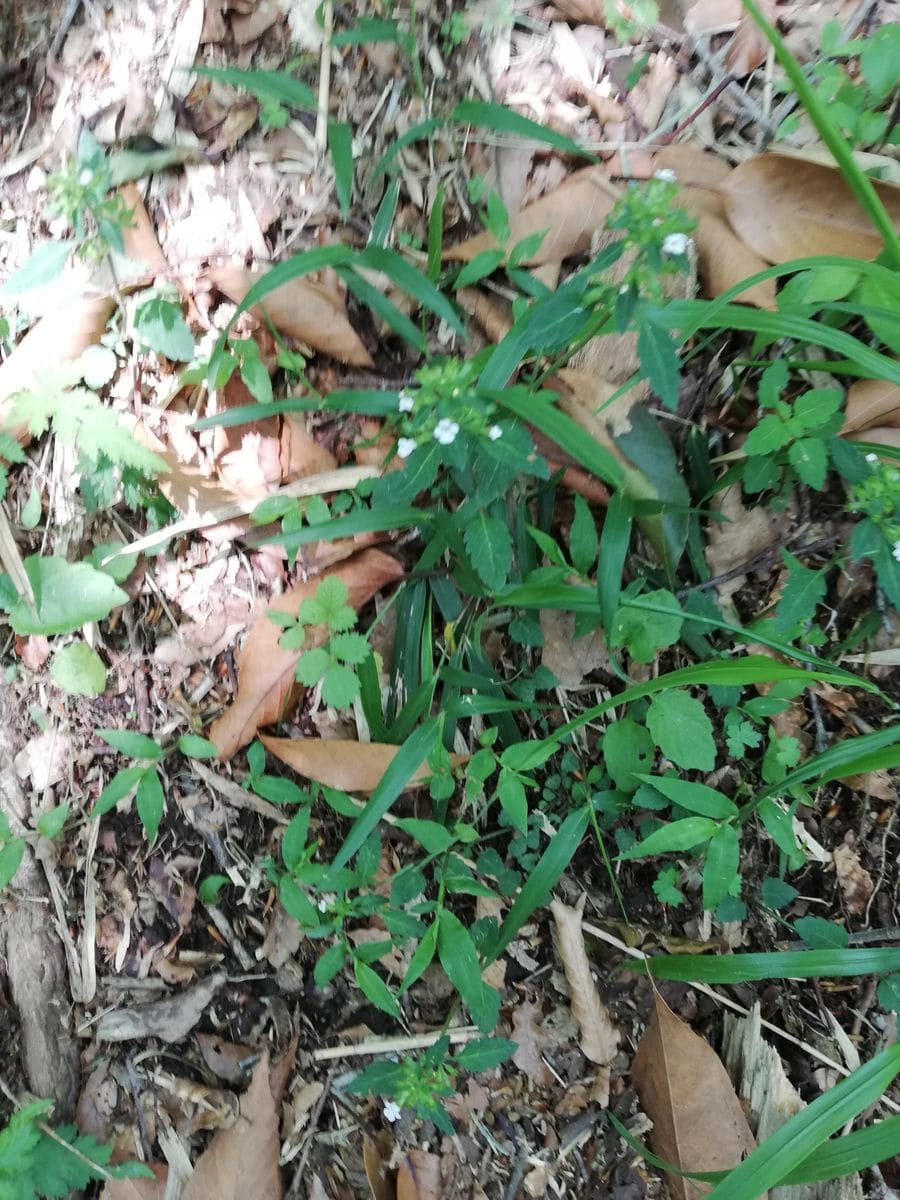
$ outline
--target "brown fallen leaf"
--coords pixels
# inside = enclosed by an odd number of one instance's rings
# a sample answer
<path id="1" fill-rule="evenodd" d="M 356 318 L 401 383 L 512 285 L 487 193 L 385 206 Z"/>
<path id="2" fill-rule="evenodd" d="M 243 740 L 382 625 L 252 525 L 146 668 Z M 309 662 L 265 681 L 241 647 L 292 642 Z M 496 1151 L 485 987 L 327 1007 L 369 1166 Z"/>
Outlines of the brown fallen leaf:
<path id="1" fill-rule="evenodd" d="M 200 1157 L 182 1192 L 182 1200 L 248 1200 L 281 1200 L 283 1193 L 279 1161 L 280 1154 L 279 1115 L 270 1087 L 268 1056 L 264 1055 L 253 1075 L 249 1088 L 240 1098 L 240 1114 L 234 1125 L 217 1133 L 207 1149 Z"/>
<path id="2" fill-rule="evenodd" d="M 342 739 L 301 738 L 295 739 L 270 737 L 263 735 L 260 739 L 268 751 L 299 774 L 326 786 L 343 791 L 368 793 L 374 790 L 399 750 L 399 746 L 377 743 L 364 743 Z M 423 763 L 412 777 L 409 786 L 420 785 L 426 781 L 431 773 L 427 763 Z"/>
<path id="3" fill-rule="evenodd" d="M 900 385 L 890 381 L 872 378 L 858 380 L 849 387 L 846 399 L 845 420 L 840 433 L 844 436 L 869 429 L 874 426 L 900 426 Z"/>
<path id="4" fill-rule="evenodd" d="M 302 650 L 285 651 L 278 644 L 283 631 L 263 612 L 255 621 L 238 655 L 238 690 L 233 702 L 210 728 L 209 736 L 218 748 L 221 757 L 227 759 L 252 739 L 259 727 L 280 720 L 297 688 L 293 669 Z M 367 549 L 327 573 L 342 580 L 349 592 L 348 603 L 357 610 L 384 587 L 403 578 L 403 569 L 396 560 L 377 550 Z M 296 614 L 302 600 L 315 594 L 324 574 L 296 585 L 269 605 L 275 611 Z M 323 627 L 310 630 L 304 650 L 323 643 L 327 634 Z"/>
<path id="5" fill-rule="evenodd" d="M 541 655 L 541 664 L 552 672 L 561 688 L 570 689 L 578 687 L 586 676 L 595 670 L 609 668 L 609 656 L 605 638 L 600 628 L 578 638 L 574 636 L 576 620 L 575 614 L 559 610 L 543 609 L 540 613 L 540 624 L 544 639 Z"/>
<path id="6" fill-rule="evenodd" d="M 744 12 L 726 52 L 725 64 L 736 78 L 744 78 L 764 63 L 768 57 L 770 44 L 762 31 L 749 13 Z M 770 24 L 774 24 L 777 18 L 775 0 L 759 0 L 759 11 Z"/>
<path id="7" fill-rule="evenodd" d="M 871 874 L 861 864 L 857 850 L 852 845 L 844 843 L 836 847 L 833 852 L 833 861 L 837 878 L 847 911 L 857 916 L 865 911 L 873 892 L 874 886 Z"/>
<path id="8" fill-rule="evenodd" d="M 445 1193 L 442 1185 L 441 1158 L 437 1155 L 418 1149 L 412 1149 L 403 1155 L 397 1172 L 396 1200 L 443 1200 Z"/>
<path id="9" fill-rule="evenodd" d="M 196 1039 L 203 1059 L 208 1068 L 219 1078 L 232 1085 L 242 1085 L 246 1083 L 248 1074 L 246 1065 L 254 1056 L 253 1047 L 232 1043 L 212 1034 L 198 1033 Z"/>
<path id="10" fill-rule="evenodd" d="M 547 233 L 535 254 L 523 261 L 523 265 L 536 265 L 559 261 L 572 255 L 586 253 L 590 248 L 593 235 L 603 224 L 621 194 L 621 190 L 608 179 L 605 169 L 595 166 L 575 172 L 555 191 L 540 198 L 511 217 L 509 245 L 513 245 L 528 236 L 546 229 Z M 496 239 L 489 232 L 484 232 L 444 251 L 444 258 L 456 261 L 468 261 L 485 250 L 497 248 Z"/>
<path id="11" fill-rule="evenodd" d="M 748 159 L 736 167 L 720 190 L 730 225 L 745 243 L 771 264 L 806 256 L 831 255 L 875 259 L 882 247 L 882 240 L 837 168 L 781 153 L 770 153 Z M 895 226 L 900 230 L 900 186 L 872 181 Z"/>
<path id="12" fill-rule="evenodd" d="M 387 1131 L 381 1131 L 376 1137 L 364 1136 L 363 1143 L 363 1165 L 373 1200 L 397 1200 L 396 1173 L 389 1165 L 392 1148 L 392 1140 Z"/>
<path id="13" fill-rule="evenodd" d="M 29 438 L 26 426 L 10 427 L 6 424 L 10 399 L 19 393 L 35 386 L 48 365 L 74 361 L 89 346 L 98 343 L 116 303 L 112 298 L 83 296 L 79 302 L 63 306 L 41 318 L 21 340 L 9 356 L 0 366 L 0 430 L 22 442 Z"/>
<path id="14" fill-rule="evenodd" d="M 125 183 L 119 190 L 120 195 L 133 215 L 133 223 L 121 230 L 125 253 L 132 261 L 143 264 L 155 275 L 166 275 L 169 271 L 169 264 L 162 250 L 143 200 L 140 190 L 135 183 Z"/>
<path id="15" fill-rule="evenodd" d="M 756 1145 L 742 1108 L 722 1062 L 710 1046 L 674 1014 L 657 993 L 654 1015 L 639 1045 L 630 1071 L 642 1106 L 655 1125 L 649 1139 L 655 1154 L 683 1170 L 700 1172 L 727 1170 L 737 1165 Z M 709 1186 L 674 1174 L 667 1176 L 670 1193 L 677 1200 L 696 1200 L 709 1190 Z"/>
<path id="16" fill-rule="evenodd" d="M 536 1002 L 525 1001 L 514 1010 L 512 1017 L 512 1039 L 518 1047 L 512 1057 L 512 1062 L 534 1086 L 543 1087 L 548 1086 L 552 1080 L 552 1073 L 543 1058 L 542 1051 L 552 1044 L 554 1039 L 541 1020 L 540 1007 Z"/>
<path id="17" fill-rule="evenodd" d="M 593 1095 L 603 1108 L 609 1101 L 610 1064 L 618 1049 L 620 1034 L 599 997 L 585 948 L 582 927 L 583 908 L 585 896 L 574 909 L 555 899 L 550 904 L 556 931 L 556 943 L 568 982 L 572 1014 L 581 1029 L 580 1046 L 586 1057 L 600 1068 Z"/>
<path id="18" fill-rule="evenodd" d="M 153 1173 L 153 1178 L 142 1178 L 111 1180 L 107 1183 L 102 1194 L 102 1200 L 165 1200 L 168 1169 L 168 1164 L 149 1163 L 146 1164 Z"/>
<path id="19" fill-rule="evenodd" d="M 720 32 L 724 29 L 736 26 L 741 19 L 744 12 L 741 0 L 694 0 L 685 13 L 684 23 L 687 30 L 698 35 L 713 32 Z"/>
<path id="20" fill-rule="evenodd" d="M 372 366 L 372 359 L 347 318 L 343 300 L 333 292 L 305 278 L 297 278 L 275 289 L 264 298 L 262 306 L 277 329 L 339 360 L 355 366 Z M 207 278 L 234 302 L 240 303 L 263 274 L 236 267 L 220 267 L 207 272 Z"/>

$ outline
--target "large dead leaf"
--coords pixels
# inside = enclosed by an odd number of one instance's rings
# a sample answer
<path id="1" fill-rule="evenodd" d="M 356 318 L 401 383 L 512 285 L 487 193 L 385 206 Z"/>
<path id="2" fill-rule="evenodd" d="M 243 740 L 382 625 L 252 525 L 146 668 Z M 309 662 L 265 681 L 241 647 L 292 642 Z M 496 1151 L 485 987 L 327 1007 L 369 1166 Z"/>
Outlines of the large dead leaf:
<path id="1" fill-rule="evenodd" d="M 580 1046 L 586 1057 L 600 1067 L 593 1097 L 604 1107 L 609 1102 L 610 1064 L 618 1048 L 620 1036 L 598 994 L 585 948 L 582 927 L 584 896 L 577 907 L 573 908 L 557 900 L 552 900 L 551 909 L 556 929 L 556 943 L 564 968 L 569 987 L 571 1011 L 581 1030 Z"/>
<path id="2" fill-rule="evenodd" d="M 510 246 L 539 231 L 547 231 L 539 249 L 522 264 L 535 265 L 559 261 L 572 255 L 585 253 L 590 249 L 593 234 L 601 228 L 622 192 L 609 180 L 604 169 L 596 166 L 576 172 L 554 191 L 527 206 L 511 218 Z M 496 248 L 498 244 L 492 234 L 485 232 L 444 251 L 444 257 L 456 261 L 468 261 L 485 250 Z"/>
<path id="3" fill-rule="evenodd" d="M 209 735 L 223 758 L 228 758 L 253 738 L 258 727 L 270 724 L 280 719 L 297 687 L 294 676 L 294 667 L 301 651 L 285 651 L 278 644 L 282 630 L 262 612 L 252 627 L 238 655 L 238 691 L 233 703 L 212 726 Z M 396 560 L 376 550 L 368 549 L 336 567 L 332 573 L 344 582 L 349 592 L 349 604 L 357 610 L 382 588 L 402 578 L 403 570 Z M 299 584 L 267 606 L 277 611 L 296 613 L 303 599 L 314 594 L 321 580 L 320 576 Z M 305 650 L 325 641 L 325 629 L 311 629 Z"/>
<path id="4" fill-rule="evenodd" d="M 256 1200 L 281 1200 L 283 1193 L 279 1161 L 280 1148 L 278 1111 L 270 1087 L 268 1058 L 265 1054 L 255 1071 L 249 1087 L 240 1099 L 240 1113 L 234 1125 L 219 1132 L 197 1162 L 182 1194 L 182 1200 L 245 1200 L 248 1196 Z"/>
<path id="5" fill-rule="evenodd" d="M 709 1045 L 674 1014 L 657 993 L 654 1015 L 638 1047 L 631 1073 L 642 1107 L 655 1124 L 649 1139 L 655 1154 L 683 1170 L 702 1172 L 732 1169 L 756 1146 L 742 1108 L 722 1062 Z M 667 1177 L 671 1195 L 678 1200 L 693 1200 L 709 1191 L 709 1186 L 673 1174 Z"/>
<path id="6" fill-rule="evenodd" d="M 397 1200 L 443 1200 L 445 1192 L 442 1186 L 441 1159 L 438 1155 L 419 1149 L 412 1149 L 403 1156 L 397 1173 Z"/>
<path id="7" fill-rule="evenodd" d="M 346 316 L 343 300 L 331 291 L 305 278 L 297 278 L 275 289 L 265 297 L 262 306 L 276 327 L 283 332 L 350 365 L 371 366 L 373 361 Z M 222 267 L 208 271 L 207 276 L 225 295 L 239 304 L 253 285 L 263 276 L 242 268 Z"/>
<path id="8" fill-rule="evenodd" d="M 721 189 L 729 222 L 744 242 L 768 262 L 779 263 L 804 256 L 833 255 L 874 259 L 882 249 L 882 241 L 837 168 L 782 154 L 767 154 L 749 159 L 737 166 Z M 900 230 L 900 186 L 872 182 L 896 227 Z"/>
<path id="9" fill-rule="evenodd" d="M 153 1178 L 144 1178 L 109 1180 L 102 1194 L 102 1200 L 165 1200 L 168 1174 L 168 1166 L 164 1164 L 151 1163 L 146 1165 L 153 1171 Z"/>
<path id="10" fill-rule="evenodd" d="M 841 434 L 846 435 L 866 430 L 878 425 L 900 427 L 900 386 L 893 382 L 879 379 L 860 379 L 852 384 L 847 392 L 845 419 Z"/>
<path id="11" fill-rule="evenodd" d="M 49 366 L 76 360 L 88 346 L 97 343 L 116 304 L 111 298 L 85 296 L 77 303 L 64 306 L 41 318 L 23 338 L 0 367 L 0 430 L 21 441 L 28 440 L 26 427 L 7 427 L 8 401 L 18 393 L 39 385 L 41 375 Z"/>
<path id="12" fill-rule="evenodd" d="M 342 739 L 303 738 L 293 739 L 262 736 L 261 740 L 268 751 L 300 775 L 331 788 L 349 792 L 369 793 L 375 789 L 401 747 L 379 743 L 364 743 Z M 413 775 L 409 786 L 423 783 L 432 772 L 424 762 Z"/>

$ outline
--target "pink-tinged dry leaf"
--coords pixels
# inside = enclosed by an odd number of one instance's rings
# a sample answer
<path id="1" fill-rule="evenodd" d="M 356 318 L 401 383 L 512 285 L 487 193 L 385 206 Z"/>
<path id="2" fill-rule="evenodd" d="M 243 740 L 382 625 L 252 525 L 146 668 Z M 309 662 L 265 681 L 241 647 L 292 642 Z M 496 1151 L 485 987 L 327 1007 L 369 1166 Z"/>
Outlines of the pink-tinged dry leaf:
<path id="1" fill-rule="evenodd" d="M 0 368 L 0 430 L 22 442 L 28 440 L 27 428 L 21 426 L 14 428 L 7 426 L 8 401 L 17 394 L 39 384 L 40 376 L 52 366 L 77 359 L 87 347 L 98 342 L 116 303 L 108 297 L 86 297 L 42 318 L 22 339 Z"/>
<path id="2" fill-rule="evenodd" d="M 278 416 L 271 416 L 232 427 L 216 427 L 214 434 L 215 461 L 220 482 L 238 499 L 260 500 L 282 481 L 281 425 Z M 219 412 L 255 404 L 255 398 L 238 374 L 233 374 L 217 396 Z"/>
<path id="3" fill-rule="evenodd" d="M 744 12 L 725 55 L 725 64 L 736 78 L 743 78 L 763 64 L 768 56 L 770 43 L 749 13 Z M 758 6 L 762 16 L 773 25 L 777 18 L 775 0 L 758 0 Z"/>
<path id="4" fill-rule="evenodd" d="M 350 365 L 371 367 L 372 359 L 347 318 L 343 300 L 323 287 L 304 278 L 297 278 L 275 289 L 264 298 L 262 306 L 277 329 Z M 234 302 L 239 303 L 262 275 L 241 268 L 221 267 L 208 272 L 207 277 Z"/>
<path id="5" fill-rule="evenodd" d="M 254 1073 L 249 1088 L 240 1099 L 240 1114 L 234 1125 L 219 1132 L 199 1159 L 182 1192 L 182 1200 L 271 1200 L 281 1200 L 283 1193 L 279 1160 L 280 1151 L 279 1114 L 270 1088 L 268 1056 L 264 1055 Z"/>
<path id="6" fill-rule="evenodd" d="M 146 1165 L 153 1171 L 153 1178 L 143 1178 L 111 1180 L 107 1183 L 102 1194 L 102 1200 L 165 1200 L 168 1174 L 168 1164 L 151 1163 Z"/>
<path id="7" fill-rule="evenodd" d="M 279 721 L 297 689 L 294 671 L 301 650 L 285 651 L 278 644 L 283 631 L 263 612 L 252 627 L 238 655 L 238 690 L 233 702 L 211 727 L 209 737 L 217 745 L 221 757 L 227 759 L 253 738 L 258 728 Z M 370 549 L 339 565 L 329 573 L 342 580 L 349 590 L 349 605 L 358 610 L 380 590 L 403 577 L 403 569 L 396 560 L 379 551 Z M 288 592 L 272 601 L 269 607 L 279 612 L 296 614 L 302 600 L 315 594 L 324 575 L 298 584 Z M 322 644 L 326 637 L 325 628 L 318 627 L 310 630 L 304 650 Z"/>
<path id="8" fill-rule="evenodd" d="M 724 1066 L 710 1046 L 674 1014 L 657 993 L 654 1015 L 641 1041 L 630 1071 L 642 1106 L 655 1125 L 649 1139 L 656 1155 L 685 1171 L 700 1172 L 727 1170 L 737 1165 L 756 1145 L 741 1105 Z M 695 1200 L 710 1190 L 709 1185 L 671 1174 L 667 1178 L 671 1196 L 677 1200 Z"/>
<path id="9" fill-rule="evenodd" d="M 532 203 L 511 218 L 510 246 L 539 231 L 547 231 L 539 249 L 522 264 L 529 265 L 557 262 L 572 255 L 586 253 L 590 248 L 593 234 L 601 227 L 621 194 L 620 189 L 610 181 L 602 167 L 590 167 L 575 173 L 553 192 Z M 468 261 L 483 251 L 496 248 L 498 244 L 492 234 L 484 232 L 445 251 L 443 257 L 456 261 Z"/>
<path id="10" fill-rule="evenodd" d="M 837 168 L 783 154 L 764 154 L 739 164 L 721 188 L 728 220 L 739 237 L 758 254 L 771 263 L 782 263 L 798 257 L 829 255 L 874 259 L 882 249 L 882 240 Z M 900 230 L 900 186 L 873 181 L 873 185 L 895 226 Z"/>
<path id="11" fill-rule="evenodd" d="M 722 31 L 730 27 L 736 26 L 744 14 L 741 0 L 694 0 L 685 14 L 684 23 L 687 30 L 696 34 L 703 34 Z"/>
<path id="12" fill-rule="evenodd" d="M 620 1034 L 599 997 L 585 949 L 582 927 L 584 896 L 578 906 L 573 908 L 557 900 L 552 901 L 551 908 L 556 930 L 556 943 L 569 985 L 571 1011 L 581 1030 L 580 1046 L 586 1057 L 600 1068 L 593 1097 L 604 1107 L 608 1104 L 610 1064 L 618 1049 Z"/>
<path id="13" fill-rule="evenodd" d="M 893 382 L 879 379 L 860 379 L 852 384 L 847 392 L 845 418 L 841 433 L 845 435 L 867 430 L 876 425 L 900 427 L 900 386 Z"/>
<path id="14" fill-rule="evenodd" d="M 299 774 L 325 786 L 348 792 L 369 793 L 375 789 L 399 750 L 399 746 L 377 743 L 363 743 L 341 739 L 300 738 L 293 739 L 262 736 L 260 740 L 269 752 Z M 424 783 L 431 773 L 426 763 L 422 764 L 413 776 L 409 786 Z"/>
<path id="15" fill-rule="evenodd" d="M 281 475 L 284 482 L 310 475 L 322 473 L 336 468 L 338 464 L 333 455 L 308 432 L 305 417 L 302 413 L 285 413 L 282 417 L 282 424 L 280 441 Z"/>

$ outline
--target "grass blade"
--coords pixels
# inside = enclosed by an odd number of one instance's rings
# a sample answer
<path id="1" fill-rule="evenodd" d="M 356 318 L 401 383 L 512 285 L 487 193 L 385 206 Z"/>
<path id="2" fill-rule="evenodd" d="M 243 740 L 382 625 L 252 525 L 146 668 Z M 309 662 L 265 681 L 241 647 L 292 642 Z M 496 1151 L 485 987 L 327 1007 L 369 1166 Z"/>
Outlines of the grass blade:
<path id="1" fill-rule="evenodd" d="M 196 65 L 190 68 L 193 72 L 245 90 L 260 99 L 266 99 L 292 108 L 315 111 L 317 107 L 317 97 L 309 87 L 284 72 L 275 71 L 247 70 Z"/>
<path id="2" fill-rule="evenodd" d="M 341 216 L 346 217 L 349 211 L 352 196 L 354 171 L 353 162 L 352 129 L 348 123 L 329 120 L 327 128 L 327 142 L 335 174 L 335 185 Z"/>
<path id="3" fill-rule="evenodd" d="M 666 955 L 624 964 L 629 969 L 651 974 L 654 978 L 712 984 L 730 984 L 780 978 L 787 979 L 810 979 L 826 977 L 854 977 L 900 970 L 900 947 L 881 947 L 877 948 L 809 950 L 736 954 L 720 956 L 694 955 Z"/>
<path id="4" fill-rule="evenodd" d="M 583 149 L 575 142 L 551 129 L 525 117 L 500 104 L 476 100 L 465 100 L 458 103 L 451 113 L 451 120 L 500 133 L 509 133 L 546 144 L 564 152 L 596 162 L 597 157 Z"/>

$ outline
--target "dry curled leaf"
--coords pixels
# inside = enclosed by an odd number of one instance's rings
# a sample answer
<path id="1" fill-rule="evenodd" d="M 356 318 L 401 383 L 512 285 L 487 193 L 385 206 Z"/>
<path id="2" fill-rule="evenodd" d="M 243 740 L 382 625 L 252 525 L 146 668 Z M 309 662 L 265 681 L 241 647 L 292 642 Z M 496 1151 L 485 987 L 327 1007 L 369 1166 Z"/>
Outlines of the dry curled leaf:
<path id="1" fill-rule="evenodd" d="M 375 789 L 401 747 L 389 744 L 365 743 L 343 739 L 302 738 L 294 739 L 262 736 L 260 740 L 269 752 L 299 774 L 325 786 L 344 791 L 368 793 Z M 422 764 L 414 774 L 408 786 L 424 783 L 432 772 L 427 764 Z"/>
<path id="2" fill-rule="evenodd" d="M 343 299 L 328 289 L 305 278 L 296 278 L 276 288 L 265 297 L 261 305 L 277 329 L 316 349 L 351 365 L 372 366 L 372 360 L 346 315 Z M 237 303 L 242 301 L 250 289 L 264 275 L 240 268 L 222 267 L 208 271 L 207 276 L 224 294 Z"/>
<path id="3" fill-rule="evenodd" d="M 322 627 L 311 628 L 302 650 L 288 651 L 278 645 L 283 630 L 262 612 L 255 621 L 238 655 L 238 690 L 233 702 L 210 728 L 209 736 L 218 748 L 221 757 L 227 759 L 252 739 L 259 727 L 275 722 L 281 718 L 297 688 L 294 669 L 300 653 L 324 642 L 328 632 Z M 369 549 L 338 565 L 330 574 L 342 580 L 349 592 L 348 603 L 357 610 L 384 587 L 401 579 L 404 571 L 396 560 L 379 551 Z M 268 607 L 279 612 L 296 614 L 303 599 L 314 595 L 324 574 L 296 585 L 283 595 L 274 599 Z"/>
<path id="4" fill-rule="evenodd" d="M 225 982 L 225 974 L 218 973 L 169 998 L 130 1008 L 114 1009 L 102 1015 L 96 1026 L 97 1041 L 121 1041 L 142 1038 L 157 1038 L 170 1044 L 184 1039 L 199 1021 L 210 1002 Z"/>
<path id="5" fill-rule="evenodd" d="M 890 381 L 872 378 L 858 380 L 849 387 L 846 400 L 845 419 L 841 434 L 845 436 L 879 426 L 900 427 L 900 385 Z"/>
<path id="6" fill-rule="evenodd" d="M 248 1196 L 256 1200 L 281 1200 L 283 1193 L 279 1163 L 280 1149 L 278 1109 L 270 1087 L 268 1056 L 264 1055 L 254 1073 L 248 1090 L 241 1096 L 239 1116 L 234 1125 L 216 1134 L 206 1151 L 199 1158 L 182 1192 L 182 1200 L 245 1200 Z"/>
<path id="7" fill-rule="evenodd" d="M 861 864 L 858 853 L 852 845 L 842 843 L 833 850 L 833 861 L 836 875 L 847 910 L 850 914 L 858 915 L 864 912 L 872 895 L 874 886 L 871 874 Z"/>
<path id="8" fill-rule="evenodd" d="M 769 263 L 780 263 L 805 256 L 830 255 L 874 259 L 880 252 L 884 242 L 837 168 L 798 157 L 775 153 L 753 157 L 738 165 L 720 190 L 730 224 L 743 241 Z M 900 229 L 900 186 L 872 181 L 873 185 L 896 228 Z"/>
<path id="9" fill-rule="evenodd" d="M 756 1146 L 741 1105 L 722 1062 L 710 1046 L 674 1014 L 657 993 L 654 1014 L 635 1055 L 631 1073 L 642 1107 L 655 1125 L 649 1139 L 655 1154 L 684 1171 L 703 1172 L 732 1169 Z M 667 1176 L 671 1195 L 678 1200 L 695 1200 L 707 1192 L 710 1186 L 675 1174 Z"/>
<path id="10" fill-rule="evenodd" d="M 510 246 L 535 233 L 546 231 L 546 235 L 535 253 L 523 261 L 522 265 L 538 265 L 557 261 L 589 251 L 594 233 L 601 228 L 622 192 L 610 181 L 602 167 L 590 167 L 574 173 L 555 191 L 528 205 L 510 219 Z M 484 232 L 445 251 L 443 257 L 456 261 L 468 261 L 483 251 L 497 248 L 497 242 L 492 233 Z"/>
<path id="11" fill-rule="evenodd" d="M 745 77 L 764 63 L 769 53 L 770 43 L 750 13 L 744 12 L 726 52 L 725 61 L 726 65 L 734 76 L 739 79 Z M 776 7 L 775 0 L 758 0 L 758 7 L 764 18 L 771 24 L 776 20 Z"/>
<path id="12" fill-rule="evenodd" d="M 552 901 L 551 908 L 556 930 L 556 943 L 568 982 L 572 1014 L 581 1029 L 581 1049 L 588 1059 L 599 1066 L 598 1083 L 593 1095 L 603 1107 L 609 1102 L 609 1066 L 618 1048 L 620 1036 L 598 994 L 584 944 L 582 921 L 584 897 L 578 907 L 572 908 L 557 900 Z"/>

